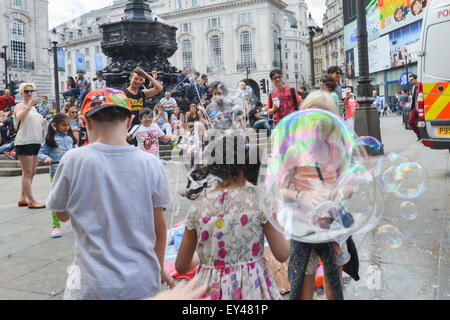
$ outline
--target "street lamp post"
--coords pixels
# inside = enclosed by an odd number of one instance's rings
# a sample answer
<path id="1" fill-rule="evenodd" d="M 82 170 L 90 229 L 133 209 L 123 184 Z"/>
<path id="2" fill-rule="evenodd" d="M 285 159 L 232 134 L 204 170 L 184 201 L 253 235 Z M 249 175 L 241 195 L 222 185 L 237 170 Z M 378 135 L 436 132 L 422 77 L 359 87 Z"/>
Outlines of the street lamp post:
<path id="1" fill-rule="evenodd" d="M 310 44 L 310 60 L 311 84 L 311 88 L 314 88 L 315 84 L 315 79 L 314 60 L 314 56 L 313 37 L 316 35 L 323 32 L 323 29 L 315 26 L 312 18 L 311 13 L 309 14 L 308 23 L 309 34 L 310 40 L 309 38 Z"/>
<path id="2" fill-rule="evenodd" d="M 5 72 L 5 88 L 8 88 L 8 72 L 7 55 L 7 46 L 5 45 L 2 47 L 4 51 L 1 55 L 2 58 L 4 58 Z"/>
<path id="3" fill-rule="evenodd" d="M 278 38 L 279 42 L 278 49 L 279 50 L 280 70 L 283 70 L 282 57 L 282 52 L 281 48 L 282 50 L 281 42 L 282 38 L 280 37 Z"/>
<path id="4" fill-rule="evenodd" d="M 298 90 L 298 81 L 299 75 L 298 77 L 298 72 L 295 72 L 296 87 L 296 90 Z"/>
<path id="5" fill-rule="evenodd" d="M 381 142 L 380 121 L 378 110 L 373 105 L 374 99 L 372 96 L 373 88 L 369 74 L 368 43 L 368 36 L 366 26 L 366 16 L 365 1 L 356 1 L 357 26 L 358 30 L 357 41 L 358 39 L 359 77 L 357 90 L 358 94 L 358 100 L 359 106 L 356 110 L 355 115 L 355 132 L 360 136 L 371 136 L 377 139 Z"/>
<path id="6" fill-rule="evenodd" d="M 57 50 L 58 50 L 56 41 L 52 41 L 53 47 L 53 53 L 54 73 L 54 77 L 55 81 L 54 85 L 55 91 L 56 111 L 56 113 L 59 113 L 61 109 L 60 106 L 60 101 L 59 94 L 60 96 L 59 87 L 59 82 L 58 67 L 58 63 Z"/>

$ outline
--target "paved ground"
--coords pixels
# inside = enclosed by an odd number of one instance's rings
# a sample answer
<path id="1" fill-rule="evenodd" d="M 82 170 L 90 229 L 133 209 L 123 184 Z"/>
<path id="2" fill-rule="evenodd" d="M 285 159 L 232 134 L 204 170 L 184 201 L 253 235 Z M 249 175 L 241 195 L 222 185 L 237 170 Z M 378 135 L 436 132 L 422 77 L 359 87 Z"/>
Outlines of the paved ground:
<path id="1" fill-rule="evenodd" d="M 381 223 L 366 235 L 355 238 L 360 257 L 360 281 L 355 282 L 345 277 L 344 295 L 346 299 L 450 299 L 450 266 L 448 261 L 450 249 L 450 167 L 448 151 L 439 151 L 431 150 L 416 142 L 413 132 L 404 130 L 399 117 L 388 117 L 381 120 L 382 137 L 386 154 L 396 152 L 409 157 L 426 168 L 430 177 L 430 184 L 426 193 L 419 198 L 412 200 L 417 208 L 417 217 L 413 220 L 406 219 L 400 215 L 400 204 L 404 200 L 385 194 L 385 214 Z M 0 299 L 62 299 L 66 276 L 66 269 L 72 262 L 74 237 L 70 224 L 62 224 L 63 237 L 58 239 L 50 239 L 51 215 L 48 210 L 31 211 L 27 208 L 17 208 L 17 202 L 20 191 L 20 177 L 0 177 L 0 271 Z M 177 196 L 173 206 L 166 209 L 166 220 L 168 225 L 172 225 L 183 219 L 190 202 Z M 50 187 L 49 174 L 37 175 L 33 184 L 33 191 L 36 198 L 45 201 Z M 377 231 L 378 227 L 384 225 L 394 226 L 399 230 L 393 242 L 396 246 L 389 246 Z M 178 185 L 178 191 L 182 191 L 186 181 L 176 171 L 184 173 L 183 169 L 168 165 L 169 177 L 172 186 Z"/>

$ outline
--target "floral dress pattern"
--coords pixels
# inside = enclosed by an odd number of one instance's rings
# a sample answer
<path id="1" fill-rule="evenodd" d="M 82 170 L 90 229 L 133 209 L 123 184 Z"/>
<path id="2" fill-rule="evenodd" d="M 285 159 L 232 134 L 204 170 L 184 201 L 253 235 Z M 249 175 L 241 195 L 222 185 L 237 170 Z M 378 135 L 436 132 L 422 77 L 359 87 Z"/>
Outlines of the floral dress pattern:
<path id="1" fill-rule="evenodd" d="M 224 192 L 213 192 L 200 196 L 189 212 L 185 220 L 185 226 L 190 230 L 197 230 L 197 252 L 200 258 L 200 265 L 197 271 L 200 280 L 198 285 L 208 284 L 208 292 L 213 300 L 263 300 L 282 299 L 268 264 L 263 259 L 264 243 L 263 224 L 267 223 L 267 219 L 259 209 L 255 187 L 240 187 Z"/>

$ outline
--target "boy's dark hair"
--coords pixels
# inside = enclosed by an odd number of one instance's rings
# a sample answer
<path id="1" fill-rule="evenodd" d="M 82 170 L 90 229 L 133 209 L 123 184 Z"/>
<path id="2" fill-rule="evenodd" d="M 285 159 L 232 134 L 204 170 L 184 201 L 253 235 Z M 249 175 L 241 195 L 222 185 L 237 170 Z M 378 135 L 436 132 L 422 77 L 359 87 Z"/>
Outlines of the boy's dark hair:
<path id="1" fill-rule="evenodd" d="M 333 67 L 328 68 L 327 73 L 329 75 L 336 73 L 342 73 L 342 69 L 340 67 L 336 66 L 331 66 Z"/>
<path id="2" fill-rule="evenodd" d="M 306 91 L 307 91 L 307 87 L 303 85 L 299 87 L 301 88 L 299 89 L 302 89 Z"/>
<path id="3" fill-rule="evenodd" d="M 280 74 L 281 76 L 283 75 L 282 70 L 278 69 L 274 69 L 270 72 L 270 76 L 269 74 L 271 81 L 274 75 L 275 76 L 276 74 Z"/>
<path id="4" fill-rule="evenodd" d="M 322 77 L 320 81 L 325 85 L 330 92 L 330 93 L 335 91 L 337 85 L 333 78 L 327 75 L 327 76 Z"/>
<path id="5" fill-rule="evenodd" d="M 89 118 L 97 122 L 103 123 L 108 122 L 123 121 L 127 120 L 131 113 L 130 111 L 125 109 L 122 107 L 116 107 L 112 106 L 98 111 L 91 115 Z"/>
<path id="6" fill-rule="evenodd" d="M 210 175 L 223 179 L 236 179 L 242 171 L 247 181 L 255 185 L 257 184 L 258 175 L 261 162 L 258 151 L 258 146 L 251 146 L 247 143 L 249 138 L 239 135 L 229 135 L 231 136 L 220 137 L 214 140 L 214 148 L 210 155 L 215 158 L 215 149 L 220 148 L 224 151 L 222 164 L 215 163 L 202 165 L 196 165 L 190 175 L 190 177 L 193 181 L 198 182 L 205 180 Z M 206 182 L 196 189 L 190 189 L 191 181 L 190 179 L 187 186 L 188 190 L 182 195 L 191 200 L 195 200 L 204 189 L 208 187 L 208 183 Z M 241 164 L 238 163 L 239 155 L 243 146 L 245 149 L 245 161 Z M 227 152 L 233 152 L 233 164 L 227 164 Z M 256 163 L 250 163 L 250 153 L 256 152 L 257 156 Z M 230 139 L 232 139 L 233 151 L 225 149 Z"/>
<path id="7" fill-rule="evenodd" d="M 59 123 L 68 119 L 70 119 L 68 115 L 60 113 L 57 113 L 53 118 L 50 124 L 49 124 L 47 133 L 45 139 L 46 144 L 50 147 L 55 148 L 57 147 L 56 141 L 54 136 L 56 132 L 52 125 L 54 122 L 56 126 Z M 73 140 L 74 144 L 78 142 L 77 141 L 73 134 L 73 133 L 70 127 L 69 126 L 68 134 Z"/>
<path id="8" fill-rule="evenodd" d="M 153 113 L 151 109 L 149 108 L 144 108 L 140 110 L 139 114 L 139 118 L 142 119 L 145 115 L 150 114 L 150 117 L 153 116 Z"/>
<path id="9" fill-rule="evenodd" d="M 410 74 L 409 77 L 415 79 L 416 80 L 417 79 L 417 75 L 415 74 Z"/>
<path id="10" fill-rule="evenodd" d="M 132 72 L 131 75 L 136 74 L 141 77 L 144 77 L 144 74 L 140 68 L 136 67 Z"/>
<path id="11" fill-rule="evenodd" d="M 258 107 L 263 107 L 263 104 L 259 101 L 255 103 L 255 108 Z"/>

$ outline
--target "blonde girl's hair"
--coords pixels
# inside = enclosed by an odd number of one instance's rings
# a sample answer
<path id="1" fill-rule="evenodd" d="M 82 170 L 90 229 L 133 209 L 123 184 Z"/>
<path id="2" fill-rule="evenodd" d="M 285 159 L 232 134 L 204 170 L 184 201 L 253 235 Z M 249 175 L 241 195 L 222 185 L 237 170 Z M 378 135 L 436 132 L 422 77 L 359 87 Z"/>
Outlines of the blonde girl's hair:
<path id="1" fill-rule="evenodd" d="M 29 86 L 30 86 L 34 89 L 32 90 L 36 90 L 35 85 L 31 83 L 22 83 L 19 88 L 19 92 L 21 96 L 22 94 L 23 96 L 25 88 Z"/>
<path id="2" fill-rule="evenodd" d="M 310 109 L 313 108 L 326 110 L 335 114 L 339 116 L 339 112 L 336 106 L 336 103 L 328 92 L 320 91 L 315 91 L 310 93 L 302 103 L 300 107 L 300 110 Z"/>
<path id="3" fill-rule="evenodd" d="M 68 114 L 70 119 L 74 119 L 69 115 L 71 115 L 71 111 L 73 110 L 77 111 L 77 115 L 76 120 L 79 121 L 79 118 L 78 107 L 74 106 L 70 107 L 68 110 Z"/>

